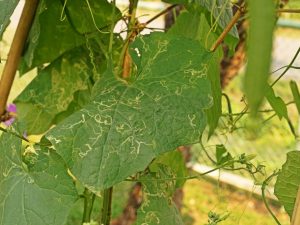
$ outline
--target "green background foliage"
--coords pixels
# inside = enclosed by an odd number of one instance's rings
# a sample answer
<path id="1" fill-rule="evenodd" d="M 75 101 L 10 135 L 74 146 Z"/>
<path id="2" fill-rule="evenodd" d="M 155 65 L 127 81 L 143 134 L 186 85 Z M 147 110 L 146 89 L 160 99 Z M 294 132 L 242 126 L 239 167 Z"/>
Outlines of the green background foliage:
<path id="1" fill-rule="evenodd" d="M 79 220 L 70 216 L 70 211 L 76 212 L 78 205 L 82 205 L 81 197 L 86 201 L 96 198 L 96 208 L 107 207 L 107 202 L 102 197 L 110 188 L 124 182 L 141 182 L 143 189 L 143 202 L 138 210 L 136 224 L 185 224 L 172 199 L 177 188 L 182 188 L 189 176 L 182 154 L 174 150 L 180 146 L 198 143 L 203 135 L 213 139 L 216 129 L 223 126 L 231 132 L 237 129 L 237 121 L 246 114 L 257 115 L 264 97 L 280 120 L 284 118 L 296 136 L 285 101 L 268 82 L 271 56 L 273 30 L 275 23 L 275 9 L 273 1 L 249 1 L 250 28 L 247 51 L 248 62 L 244 83 L 244 88 L 247 100 L 243 100 L 246 106 L 241 115 L 233 120 L 232 110 L 228 109 L 227 119 L 222 112 L 222 92 L 220 82 L 220 63 L 223 57 L 223 52 L 220 46 L 214 53 L 209 50 L 233 18 L 230 0 L 203 1 L 167 0 L 171 4 L 184 4 L 185 8 L 168 32 L 153 32 L 148 35 L 140 34 L 140 25 L 135 17 L 136 0 L 130 1 L 130 15 L 126 15 L 111 2 L 93 0 L 85 1 L 41 0 L 18 68 L 21 75 L 31 70 L 37 70 L 37 75 L 15 100 L 18 111 L 18 121 L 15 126 L 3 130 L 0 139 L 1 156 L 0 161 L 0 225 L 17 224 L 46 224 L 57 225 Z M 275 193 L 291 217 L 299 184 L 298 151 L 288 153 L 288 158 L 279 174 L 275 189 Z M 0 37 L 9 22 L 9 18 L 19 1 L 0 1 Z M 218 144 L 215 151 L 216 165 L 220 167 L 234 159 L 223 144 Z M 238 41 L 238 33 L 235 25 L 228 33 L 223 42 L 233 54 Z M 299 91 L 296 82 L 290 82 L 294 102 L 299 112 L 300 102 Z M 130 22 L 126 29 L 132 29 L 113 33 L 114 28 L 119 20 Z M 129 79 L 120 75 L 125 67 L 125 59 L 130 59 Z M 39 143 L 31 143 L 26 137 L 35 133 L 43 137 Z M 122 38 L 122 32 L 130 32 L 126 39 Z M 89 209 L 84 205 L 84 216 Z M 287 181 L 287 177 L 292 181 L 292 186 Z"/>

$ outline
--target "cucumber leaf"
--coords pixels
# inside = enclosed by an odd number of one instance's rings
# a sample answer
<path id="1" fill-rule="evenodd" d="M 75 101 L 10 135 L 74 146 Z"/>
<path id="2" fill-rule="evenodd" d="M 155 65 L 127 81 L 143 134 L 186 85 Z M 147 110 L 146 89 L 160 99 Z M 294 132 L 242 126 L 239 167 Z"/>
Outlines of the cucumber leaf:
<path id="1" fill-rule="evenodd" d="M 46 134 L 46 138 L 51 142 L 57 153 L 61 155 L 67 163 L 74 176 L 90 189 L 96 192 L 120 182 L 129 176 L 145 169 L 155 157 L 179 146 L 198 142 L 201 135 L 206 125 L 206 118 L 204 110 L 212 106 L 211 90 L 207 76 L 207 68 L 211 54 L 202 47 L 199 42 L 184 38 L 175 37 L 158 32 L 147 36 L 137 38 L 130 48 L 131 55 L 136 67 L 135 71 L 131 76 L 132 80 L 128 82 L 117 80 L 112 73 L 107 73 L 94 87 L 94 96 L 90 104 L 66 119 Z"/>

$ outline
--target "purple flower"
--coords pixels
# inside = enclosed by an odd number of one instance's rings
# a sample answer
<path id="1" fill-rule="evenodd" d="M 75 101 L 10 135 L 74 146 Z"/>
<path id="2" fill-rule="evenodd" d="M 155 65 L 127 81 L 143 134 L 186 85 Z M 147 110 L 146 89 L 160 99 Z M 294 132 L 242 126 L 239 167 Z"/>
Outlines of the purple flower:
<path id="1" fill-rule="evenodd" d="M 9 119 L 5 121 L 4 122 L 5 125 L 8 126 L 12 125 L 12 124 L 15 120 L 17 109 L 15 104 L 9 104 L 7 108 L 8 116 L 9 114 Z"/>

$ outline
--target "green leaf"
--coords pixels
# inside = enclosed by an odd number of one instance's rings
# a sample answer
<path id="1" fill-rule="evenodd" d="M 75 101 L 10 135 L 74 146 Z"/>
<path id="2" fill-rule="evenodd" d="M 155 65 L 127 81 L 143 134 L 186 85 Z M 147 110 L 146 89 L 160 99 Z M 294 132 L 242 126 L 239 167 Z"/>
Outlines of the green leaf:
<path id="1" fill-rule="evenodd" d="M 10 22 L 10 18 L 19 1 L 20 0 L 4 0 L 0 1 L 0 41 L 1 39 L 3 34 L 6 28 Z"/>
<path id="2" fill-rule="evenodd" d="M 89 53 L 83 48 L 75 48 L 57 59 L 44 69 L 43 68 L 35 78 L 16 99 L 15 102 L 17 104 L 18 116 L 19 120 L 25 124 L 26 132 L 29 134 L 39 134 L 48 130 L 53 123 L 56 116 L 59 114 L 67 111 L 64 116 L 60 115 L 60 120 L 69 115 L 76 110 L 80 109 L 89 100 L 90 90 L 92 85 L 91 81 L 91 77 L 93 74 L 93 68 L 88 55 Z M 81 99 L 76 98 L 76 96 L 80 97 L 84 93 L 86 100 L 80 102 Z"/>
<path id="3" fill-rule="evenodd" d="M 244 88 L 245 92 L 252 114 L 252 115 L 256 115 L 265 95 L 267 88 L 267 81 L 268 81 L 271 59 L 273 32 L 275 24 L 275 5 L 273 0 L 268 0 L 264 1 L 258 0 L 252 0 L 248 2 L 250 16 L 249 20 L 250 26 L 249 30 L 248 47 L 247 55 L 248 59 L 248 63 L 245 76 L 244 83 Z"/>
<path id="4" fill-rule="evenodd" d="M 184 224 L 180 215 L 180 213 L 173 202 L 169 199 L 167 199 L 163 197 L 148 197 L 148 198 L 142 207 L 138 210 L 137 221 L 136 225 L 140 224 L 157 225 L 155 224 L 174 225 L 184 225 Z M 147 193 L 150 194 L 152 193 Z M 158 193 L 153 193 L 156 194 Z"/>
<path id="5" fill-rule="evenodd" d="M 207 20 L 209 25 L 209 29 L 205 35 L 208 41 L 211 33 L 215 33 L 219 36 L 227 25 L 229 24 L 233 16 L 232 11 L 231 5 L 230 1 L 226 0 L 215 0 L 211 1 L 205 0 L 194 0 L 190 1 L 186 0 L 167 0 L 166 2 L 174 4 L 174 3 L 179 4 L 185 4 L 186 9 L 192 14 L 204 14 Z M 236 26 L 234 26 L 225 38 L 224 42 L 228 45 L 231 52 L 234 52 L 236 44 L 238 43 L 239 35 Z M 190 34 L 194 29 L 188 31 Z M 190 22 L 197 22 L 196 20 Z M 177 19 L 175 25 L 178 22 Z M 199 26 L 198 29 L 202 29 Z M 208 46 L 209 49 L 212 46 Z"/>
<path id="6" fill-rule="evenodd" d="M 76 32 L 72 27 L 67 18 L 62 18 L 63 6 L 61 2 L 57 0 L 41 0 L 29 35 L 29 40 L 28 46 L 24 54 L 23 61 L 21 65 L 21 73 L 26 72 L 27 70 L 43 64 L 48 63 L 52 61 L 57 58 L 65 52 L 75 47 L 82 45 L 85 41 L 85 37 Z"/>
<path id="7" fill-rule="evenodd" d="M 287 154 L 287 160 L 280 171 L 275 185 L 274 194 L 276 195 L 280 202 L 284 207 L 289 216 L 292 217 L 294 207 L 298 190 L 298 189 L 300 185 L 300 151 L 292 151 Z"/>
<path id="8" fill-rule="evenodd" d="M 172 225 L 179 225 L 184 224 L 181 218 L 180 213 L 177 209 L 172 199 L 174 193 L 176 189 L 176 180 L 171 180 L 177 178 L 178 174 L 174 173 L 175 168 L 157 163 L 156 167 L 157 167 L 155 172 L 151 172 L 141 177 L 140 177 L 143 187 L 143 202 L 137 213 L 137 219 L 136 224 L 146 224 L 153 225 L 157 224 Z"/>
<path id="9" fill-rule="evenodd" d="M 217 145 L 216 148 L 216 161 L 217 165 L 221 165 L 228 162 L 233 159 L 233 158 L 229 152 L 227 150 L 224 145 Z"/>
<path id="10" fill-rule="evenodd" d="M 267 88 L 266 93 L 266 97 L 271 106 L 272 107 L 279 118 L 280 119 L 283 117 L 288 120 L 289 120 L 288 115 L 287 107 L 283 100 L 280 97 L 276 96 L 274 91 L 272 87 L 268 85 Z"/>
<path id="11" fill-rule="evenodd" d="M 66 52 L 85 43 L 88 43 L 88 38 L 105 36 L 109 37 L 109 33 L 99 33 L 99 29 L 105 27 L 107 32 L 107 27 L 110 27 L 112 20 L 111 16 L 113 8 L 112 5 L 105 0 L 90 0 L 88 1 L 91 8 L 89 10 L 87 1 L 76 0 L 68 1 L 65 10 L 63 7 L 64 1 L 56 0 L 41 0 L 33 25 L 30 32 L 28 47 L 25 52 L 20 70 L 23 73 L 30 69 L 43 64 L 51 62 Z M 116 9 L 115 21 L 120 16 L 120 11 Z"/>
<path id="12" fill-rule="evenodd" d="M 300 113 L 300 95 L 298 87 L 296 82 L 294 81 L 290 81 L 290 86 L 293 96 L 299 115 Z"/>
<path id="13" fill-rule="evenodd" d="M 21 151 L 21 140 L 16 137 L 6 133 L 3 133 L 0 138 L 0 147 L 1 151 L 0 164 L 0 224 L 11 225 L 9 224 L 27 225 L 31 224 L 48 225 L 61 225 L 65 224 L 70 208 L 77 199 L 78 195 L 71 178 L 67 173 L 67 169 L 61 157 L 52 150 L 47 149 L 41 150 L 37 149 L 29 151 L 28 148 L 26 154 Z M 28 163 L 26 166 L 21 157 L 26 155 Z"/>
<path id="14" fill-rule="evenodd" d="M 222 91 L 220 77 L 220 63 L 223 57 L 223 55 L 221 49 L 218 49 L 214 54 L 210 62 L 208 72 L 208 77 L 210 81 L 211 85 L 213 100 L 213 106 L 210 108 L 206 110 L 206 113 L 208 121 L 209 128 L 208 137 L 209 138 L 212 136 L 215 130 L 218 126 L 219 120 L 222 114 Z"/>
<path id="15" fill-rule="evenodd" d="M 96 191 L 109 187 L 123 180 L 129 176 L 145 169 L 150 162 L 158 155 L 180 146 L 198 142 L 199 138 L 207 124 L 204 109 L 211 107 L 210 85 L 206 77 L 207 67 L 210 55 L 197 41 L 169 36 L 163 33 L 157 32 L 145 37 L 140 37 L 129 47 L 135 64 L 137 65 L 136 72 L 132 74 L 132 80 L 128 83 L 115 79 L 113 74 L 108 75 L 95 85 L 95 96 L 91 103 L 65 120 L 59 125 L 50 131 L 46 136 L 52 143 L 57 152 L 64 158 L 74 175 L 89 189 Z"/>
<path id="16" fill-rule="evenodd" d="M 109 3 L 105 0 L 91 0 L 87 1 L 77 0 L 73 0 L 71 1 L 67 1 L 66 5 L 67 9 L 66 14 L 70 15 L 70 19 L 74 27 L 76 27 L 76 30 L 81 33 L 86 33 L 97 32 L 99 31 L 104 32 L 108 30 L 104 28 L 110 27 L 111 23 L 113 20 L 112 15 L 113 5 Z M 114 19 L 115 20 L 121 17 L 120 10 L 116 9 Z"/>
<path id="17" fill-rule="evenodd" d="M 161 155 L 154 160 L 149 167 L 150 171 L 153 172 L 158 172 L 161 165 L 167 166 L 167 167 L 171 168 L 172 172 L 172 177 L 180 178 L 176 181 L 176 182 L 175 188 L 179 188 L 183 186 L 186 180 L 187 179 L 182 179 L 188 175 L 188 173 L 182 153 L 178 151 L 170 151 L 172 152 L 163 153 L 165 154 Z"/>
<path id="18" fill-rule="evenodd" d="M 168 32 L 169 34 L 191 38 L 200 42 L 204 47 L 205 45 L 208 50 L 212 44 L 217 40 L 218 36 L 215 32 L 209 32 L 210 26 L 204 14 L 196 11 L 190 12 L 185 11 L 180 14 L 175 23 Z M 217 49 L 213 54 L 213 56 L 210 61 L 207 74 L 211 84 L 213 101 L 213 106 L 206 110 L 209 128 L 209 137 L 211 136 L 218 125 L 219 118 L 221 117 L 222 112 L 221 97 L 222 95 L 220 77 L 220 62 L 223 56 L 221 49 Z"/>
<path id="19" fill-rule="evenodd" d="M 233 16 L 230 1 L 226 0 L 215 0 L 211 1 L 205 0 L 194 0 L 190 1 L 186 0 L 165 0 L 165 3 L 166 2 L 174 4 L 185 4 L 187 9 L 192 13 L 196 11 L 199 13 L 204 12 L 209 17 L 207 17 L 212 25 L 216 26 L 217 25 L 223 30 L 229 23 L 231 20 Z M 232 36 L 238 39 L 238 32 L 236 27 L 234 26 L 230 32 L 228 33 Z M 211 31 L 212 31 L 216 28 L 214 27 L 213 27 Z"/>
<path id="20" fill-rule="evenodd" d="M 212 35 L 217 35 L 213 32 L 209 34 L 208 33 L 208 32 L 210 28 L 204 13 L 198 12 L 195 10 L 191 11 L 193 12 L 185 11 L 181 12 L 177 19 L 176 18 L 176 23 L 172 26 L 168 32 L 168 34 L 173 35 L 181 36 L 192 39 L 197 40 L 204 46 L 209 50 L 210 46 L 211 43 L 206 43 L 212 39 L 210 39 Z"/>
<path id="21" fill-rule="evenodd" d="M 212 23 L 213 21 L 212 25 L 216 26 L 218 24 L 222 30 L 228 25 L 232 18 L 233 17 L 231 5 L 230 1 L 226 0 L 215 0 L 211 1 L 203 0 L 194 0 L 189 3 L 192 5 L 199 5 L 210 13 L 208 19 L 209 17 Z M 239 38 L 238 33 L 236 26 L 235 26 L 230 30 L 229 34 L 237 39 Z M 214 20 L 211 19 L 214 18 Z"/>

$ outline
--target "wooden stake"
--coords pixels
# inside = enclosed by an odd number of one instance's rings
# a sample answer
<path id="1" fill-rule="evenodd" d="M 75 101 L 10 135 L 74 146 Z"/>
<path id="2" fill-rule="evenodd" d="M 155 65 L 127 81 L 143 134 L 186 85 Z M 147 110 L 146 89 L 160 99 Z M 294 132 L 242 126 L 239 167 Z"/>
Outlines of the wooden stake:
<path id="1" fill-rule="evenodd" d="M 210 51 L 214 52 L 220 45 L 222 43 L 226 36 L 234 26 L 240 18 L 244 13 L 245 9 L 244 10 L 244 6 L 245 8 L 244 3 L 236 12 L 229 23 L 225 28 L 221 34 L 213 45 L 210 49 Z"/>
<path id="2" fill-rule="evenodd" d="M 26 0 L 18 26 L 16 30 L 10 50 L 7 59 L 2 75 L 0 82 L 0 117 L 6 112 L 6 107 L 7 101 L 14 79 L 19 63 L 22 51 L 24 47 L 31 25 L 38 5 L 39 0 Z"/>
<path id="3" fill-rule="evenodd" d="M 293 213 L 291 225 L 300 225 L 300 186 L 299 186 L 297 195 L 295 204 Z"/>
<path id="4" fill-rule="evenodd" d="M 300 9 L 277 9 L 277 13 L 300 13 Z"/>

